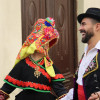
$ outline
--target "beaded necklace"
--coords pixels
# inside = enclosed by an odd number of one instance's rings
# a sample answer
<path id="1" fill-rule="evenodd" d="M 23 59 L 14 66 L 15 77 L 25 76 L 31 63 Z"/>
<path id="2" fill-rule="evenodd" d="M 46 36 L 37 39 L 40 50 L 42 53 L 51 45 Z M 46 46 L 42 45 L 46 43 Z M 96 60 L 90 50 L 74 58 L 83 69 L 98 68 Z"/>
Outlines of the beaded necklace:
<path id="1" fill-rule="evenodd" d="M 34 76 L 38 78 L 40 76 L 41 72 L 39 70 L 40 68 L 39 67 L 42 61 L 42 58 L 36 61 L 33 60 L 31 56 L 29 56 L 29 57 L 32 62 L 32 63 L 36 65 L 34 73 Z"/>

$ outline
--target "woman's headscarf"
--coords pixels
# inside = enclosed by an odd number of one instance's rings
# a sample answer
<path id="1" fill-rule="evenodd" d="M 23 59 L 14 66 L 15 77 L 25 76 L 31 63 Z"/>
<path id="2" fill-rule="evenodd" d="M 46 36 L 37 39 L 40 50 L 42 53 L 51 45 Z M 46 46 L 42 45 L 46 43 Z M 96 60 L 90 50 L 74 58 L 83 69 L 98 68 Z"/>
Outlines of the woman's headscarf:
<path id="1" fill-rule="evenodd" d="M 38 19 L 36 23 L 34 24 L 34 28 L 30 35 L 28 36 L 26 40 L 23 44 L 22 47 L 19 52 L 16 59 L 15 64 L 15 65 L 20 61 L 25 58 L 34 53 L 35 51 L 36 50 L 41 53 L 45 53 L 46 52 L 43 47 L 43 45 L 46 45 L 44 44 L 49 43 L 49 48 L 53 46 L 57 41 L 59 37 L 59 33 L 58 32 L 55 28 L 55 22 L 53 18 L 48 17 L 45 19 Z M 52 64 L 53 64 L 51 60 L 50 62 L 45 58 L 47 57 L 44 57 L 45 65 L 46 70 L 51 77 L 54 77 L 55 75 L 55 74 Z"/>

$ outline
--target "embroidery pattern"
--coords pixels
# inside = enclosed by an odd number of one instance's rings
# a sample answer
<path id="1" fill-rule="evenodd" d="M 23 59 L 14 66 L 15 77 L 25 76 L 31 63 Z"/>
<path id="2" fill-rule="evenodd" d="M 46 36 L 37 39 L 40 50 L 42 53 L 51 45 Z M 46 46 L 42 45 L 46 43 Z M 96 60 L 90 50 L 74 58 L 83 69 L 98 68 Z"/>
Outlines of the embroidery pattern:
<path id="1" fill-rule="evenodd" d="M 7 75 L 5 79 L 6 80 L 11 83 L 18 86 L 25 87 L 29 87 L 42 90 L 51 90 L 51 87 L 46 85 L 41 84 L 32 82 L 26 82 L 18 80 L 8 75 Z"/>
<path id="2" fill-rule="evenodd" d="M 65 77 L 61 74 L 57 74 L 56 76 L 51 79 L 61 79 Z"/>
<path id="3" fill-rule="evenodd" d="M 96 55 L 92 60 L 89 65 L 85 71 L 83 78 L 87 73 L 88 73 L 93 70 L 96 69 L 97 64 L 96 63 Z"/>
<path id="4" fill-rule="evenodd" d="M 39 69 L 38 71 L 42 73 L 49 81 L 50 82 L 51 82 L 51 78 L 47 72 L 46 73 L 44 69 L 43 69 L 39 66 L 38 65 Z M 31 67 L 35 69 L 37 65 L 35 64 L 31 61 L 30 62 L 30 58 L 28 57 L 25 59 L 26 63 L 27 64 Z M 43 63 L 42 61 L 41 63 Z"/>
<path id="5" fill-rule="evenodd" d="M 91 73 L 93 70 L 97 68 L 96 60 L 97 54 L 91 61 L 89 65 L 85 71 L 84 75 L 83 76 L 83 77 L 87 76 L 87 74 Z M 79 66 L 82 60 L 82 59 L 81 59 L 77 69 L 75 75 L 77 75 L 78 74 Z M 81 57 L 83 58 L 83 56 Z"/>
<path id="6" fill-rule="evenodd" d="M 59 38 L 59 34 L 57 30 L 55 28 L 55 20 L 53 18 L 49 17 L 45 18 L 47 19 L 38 19 L 34 25 L 34 28 L 30 35 L 28 36 L 21 49 L 18 54 L 16 59 L 19 60 L 23 59 L 29 55 L 26 55 L 28 49 L 26 48 L 30 48 L 30 47 L 30 45 L 34 43 L 35 41 L 35 46 L 37 48 L 34 48 L 34 46 L 31 46 L 31 49 L 32 48 L 38 50 L 40 52 L 45 52 L 42 46 L 47 43 L 52 41 L 52 45 L 51 42 L 49 46 L 51 47 L 56 43 L 58 38 Z M 54 40 L 55 38 L 55 42 Z M 24 50 L 24 54 L 23 52 Z M 32 52 L 31 54 L 33 54 Z M 41 39 L 38 39 L 39 38 Z"/>

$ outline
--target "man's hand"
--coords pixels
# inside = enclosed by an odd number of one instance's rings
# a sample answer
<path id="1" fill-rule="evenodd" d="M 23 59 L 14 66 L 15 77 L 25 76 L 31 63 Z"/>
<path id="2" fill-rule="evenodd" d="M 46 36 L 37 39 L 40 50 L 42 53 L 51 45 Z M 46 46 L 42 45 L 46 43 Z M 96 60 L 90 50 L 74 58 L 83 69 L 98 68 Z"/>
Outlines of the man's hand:
<path id="1" fill-rule="evenodd" d="M 88 100 L 100 100 L 100 92 L 94 92 L 96 93 L 92 93 Z"/>

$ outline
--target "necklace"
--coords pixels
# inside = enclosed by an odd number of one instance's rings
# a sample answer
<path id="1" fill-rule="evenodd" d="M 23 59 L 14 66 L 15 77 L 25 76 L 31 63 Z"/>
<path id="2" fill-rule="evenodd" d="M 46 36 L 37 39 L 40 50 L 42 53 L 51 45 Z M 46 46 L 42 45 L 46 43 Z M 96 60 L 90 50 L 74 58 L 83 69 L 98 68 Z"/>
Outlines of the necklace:
<path id="1" fill-rule="evenodd" d="M 29 57 L 32 62 L 32 63 L 36 65 L 34 73 L 34 75 L 37 79 L 40 75 L 42 73 L 38 70 L 40 69 L 38 65 L 36 63 L 32 58 L 30 55 Z M 41 59 L 39 60 L 38 61 L 38 62 L 42 60 Z"/>

